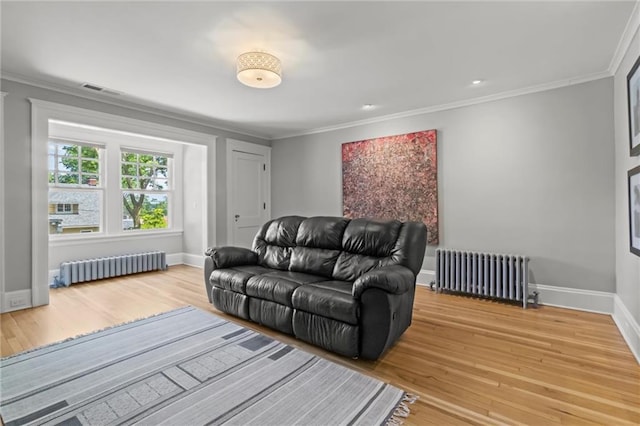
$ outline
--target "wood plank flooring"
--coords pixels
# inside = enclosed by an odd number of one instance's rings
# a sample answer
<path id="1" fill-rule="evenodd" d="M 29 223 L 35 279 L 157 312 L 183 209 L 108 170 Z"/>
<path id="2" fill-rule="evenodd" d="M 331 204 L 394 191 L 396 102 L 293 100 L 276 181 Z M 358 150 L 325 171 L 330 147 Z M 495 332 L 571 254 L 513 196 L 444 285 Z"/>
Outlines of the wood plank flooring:
<path id="1" fill-rule="evenodd" d="M 166 271 L 141 274 L 51 290 L 51 305 L 1 315 L 0 349 L 2 357 L 67 338 L 187 305 L 193 305 L 383 380 L 420 396 L 406 423 L 419 425 L 498 424 L 604 424 L 609 425 L 640 424 L 640 368 L 609 316 L 548 307 L 524 310 L 516 306 L 435 293 L 424 287 L 417 288 L 413 324 L 396 345 L 376 362 L 347 359 L 306 344 L 293 338 L 219 312 L 209 304 L 205 293 L 201 269 L 177 265 Z"/>

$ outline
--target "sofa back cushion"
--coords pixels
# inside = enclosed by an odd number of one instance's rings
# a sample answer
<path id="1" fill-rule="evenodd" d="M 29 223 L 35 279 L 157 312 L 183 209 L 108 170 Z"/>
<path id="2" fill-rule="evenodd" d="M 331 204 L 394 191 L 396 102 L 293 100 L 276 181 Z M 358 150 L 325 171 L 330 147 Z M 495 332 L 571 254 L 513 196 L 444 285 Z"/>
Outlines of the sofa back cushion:
<path id="1" fill-rule="evenodd" d="M 276 269 L 308 273 L 345 281 L 352 281 L 372 269 L 384 266 L 398 264 L 408 267 L 417 276 L 422 264 L 426 241 L 426 228 L 424 224 L 415 222 L 381 221 L 366 219 L 355 219 L 351 220 L 340 217 L 318 217 L 306 218 L 298 216 L 287 216 L 270 221 L 263 225 L 253 241 L 253 250 L 259 255 L 259 263 L 263 266 Z"/>
<path id="2" fill-rule="evenodd" d="M 340 253 L 344 231 L 350 220 L 338 217 L 313 217 L 303 220 L 299 227 L 296 242 L 296 247 L 292 248 L 290 266 L 290 270 L 294 271 L 310 273 L 331 278 L 334 267 Z"/>
<path id="3" fill-rule="evenodd" d="M 348 224 L 343 235 L 342 250 L 333 271 L 333 278 L 338 280 L 353 281 L 363 274 L 375 268 L 395 263 L 391 257 L 403 224 L 398 221 L 389 221 L 385 222 L 366 219 L 353 219 Z"/>
<path id="4" fill-rule="evenodd" d="M 263 225 L 254 239 L 252 248 L 258 255 L 260 265 L 274 269 L 285 270 L 289 270 L 292 248 L 296 246 L 296 239 L 299 227 L 301 223 L 305 218 L 298 216 L 287 216 L 269 221 Z"/>

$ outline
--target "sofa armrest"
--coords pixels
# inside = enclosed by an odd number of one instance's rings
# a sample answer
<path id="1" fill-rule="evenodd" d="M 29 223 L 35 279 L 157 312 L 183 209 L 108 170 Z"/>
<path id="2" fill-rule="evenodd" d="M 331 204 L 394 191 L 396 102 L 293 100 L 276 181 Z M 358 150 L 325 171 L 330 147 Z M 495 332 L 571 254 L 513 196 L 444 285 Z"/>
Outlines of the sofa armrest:
<path id="1" fill-rule="evenodd" d="M 354 283 L 352 289 L 352 294 L 355 299 L 360 299 L 363 292 L 370 288 L 377 288 L 391 294 L 403 294 L 410 290 L 414 287 L 416 278 L 411 270 L 401 265 L 392 265 L 374 269 L 360 276 Z"/>
<path id="2" fill-rule="evenodd" d="M 212 259 L 214 269 L 229 268 L 229 267 L 247 265 L 256 265 L 258 262 L 258 257 L 257 253 L 245 248 L 226 246 L 228 247 L 210 248 L 204 253 Z"/>

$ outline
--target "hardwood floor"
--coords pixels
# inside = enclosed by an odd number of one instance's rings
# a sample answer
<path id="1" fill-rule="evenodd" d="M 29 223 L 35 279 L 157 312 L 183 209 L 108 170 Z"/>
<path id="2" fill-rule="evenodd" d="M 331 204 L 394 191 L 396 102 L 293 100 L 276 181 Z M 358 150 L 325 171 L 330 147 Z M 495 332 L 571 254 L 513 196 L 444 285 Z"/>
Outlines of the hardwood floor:
<path id="1" fill-rule="evenodd" d="M 417 289 L 413 324 L 396 345 L 376 362 L 346 359 L 301 342 L 293 338 L 219 312 L 208 303 L 205 293 L 201 269 L 176 265 L 167 271 L 142 274 L 51 290 L 51 305 L 1 315 L 0 353 L 5 356 L 74 336 L 190 304 L 381 379 L 420 396 L 406 423 L 447 425 L 462 424 L 605 424 L 609 425 L 640 424 L 640 368 L 609 316 L 548 307 L 524 310 L 516 306 L 434 293 L 422 286 Z"/>

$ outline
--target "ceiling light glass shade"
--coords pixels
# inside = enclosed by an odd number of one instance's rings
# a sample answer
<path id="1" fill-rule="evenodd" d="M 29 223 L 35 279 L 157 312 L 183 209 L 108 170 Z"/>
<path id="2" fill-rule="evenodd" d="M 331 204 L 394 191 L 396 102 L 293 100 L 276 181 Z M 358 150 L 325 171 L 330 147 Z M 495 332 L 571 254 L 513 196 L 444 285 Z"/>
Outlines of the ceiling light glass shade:
<path id="1" fill-rule="evenodd" d="M 237 58 L 237 77 L 240 82 L 248 86 L 256 88 L 270 88 L 278 86 L 282 80 L 281 61 L 276 57 L 267 53 L 261 52 L 248 52 L 241 55 Z"/>

